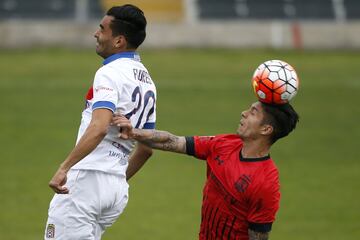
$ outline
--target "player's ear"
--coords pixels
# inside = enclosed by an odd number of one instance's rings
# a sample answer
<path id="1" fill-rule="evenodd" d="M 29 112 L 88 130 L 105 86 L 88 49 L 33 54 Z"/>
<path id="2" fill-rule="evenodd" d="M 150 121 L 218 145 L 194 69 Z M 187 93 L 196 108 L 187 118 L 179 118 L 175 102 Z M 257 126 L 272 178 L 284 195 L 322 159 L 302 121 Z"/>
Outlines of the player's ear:
<path id="1" fill-rule="evenodd" d="M 121 48 L 125 49 L 127 45 L 127 42 L 125 36 L 121 35 L 119 35 L 115 37 L 114 40 L 114 44 L 115 48 L 121 49 Z"/>
<path id="2" fill-rule="evenodd" d="M 270 136 L 273 132 L 274 130 L 272 125 L 268 124 L 264 124 L 261 126 L 261 130 L 260 130 L 262 135 Z"/>

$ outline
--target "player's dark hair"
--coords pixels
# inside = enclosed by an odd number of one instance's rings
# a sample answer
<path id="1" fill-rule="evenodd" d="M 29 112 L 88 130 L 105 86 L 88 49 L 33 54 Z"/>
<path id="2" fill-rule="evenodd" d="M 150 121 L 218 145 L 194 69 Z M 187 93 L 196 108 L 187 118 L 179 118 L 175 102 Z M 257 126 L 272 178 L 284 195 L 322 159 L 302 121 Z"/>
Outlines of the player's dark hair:
<path id="1" fill-rule="evenodd" d="M 274 105 L 263 103 L 262 102 L 262 106 L 264 110 L 265 114 L 264 118 L 263 123 L 271 125 L 273 128 L 273 132 L 271 136 L 271 143 L 275 143 L 279 139 L 286 136 L 293 130 L 294 130 L 299 120 L 299 116 L 294 109 L 290 104 Z"/>
<path id="2" fill-rule="evenodd" d="M 143 42 L 146 36 L 146 27 L 147 23 L 146 19 L 142 10 L 135 6 L 130 4 L 125 5 L 112 7 L 107 11 L 106 15 L 114 17 L 110 25 L 111 31 L 112 29 L 113 36 L 123 35 L 126 39 L 128 44 L 127 48 L 138 48 Z"/>

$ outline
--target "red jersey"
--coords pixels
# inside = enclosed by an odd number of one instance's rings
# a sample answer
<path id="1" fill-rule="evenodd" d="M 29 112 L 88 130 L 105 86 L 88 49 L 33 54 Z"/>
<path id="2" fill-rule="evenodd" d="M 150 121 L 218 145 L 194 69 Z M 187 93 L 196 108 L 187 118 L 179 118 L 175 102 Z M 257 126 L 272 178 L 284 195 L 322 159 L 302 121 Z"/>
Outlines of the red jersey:
<path id="1" fill-rule="evenodd" d="M 207 161 L 207 179 L 203 191 L 202 216 L 199 236 L 199 240 L 220 239 L 248 240 L 248 229 L 260 232 L 267 232 L 271 230 L 272 223 L 275 219 L 275 215 L 279 207 L 279 203 L 280 199 L 278 170 L 270 156 L 259 158 L 243 158 L 241 154 L 243 143 L 241 139 L 238 135 L 221 135 L 212 137 L 186 137 L 186 145 L 188 154 Z"/>

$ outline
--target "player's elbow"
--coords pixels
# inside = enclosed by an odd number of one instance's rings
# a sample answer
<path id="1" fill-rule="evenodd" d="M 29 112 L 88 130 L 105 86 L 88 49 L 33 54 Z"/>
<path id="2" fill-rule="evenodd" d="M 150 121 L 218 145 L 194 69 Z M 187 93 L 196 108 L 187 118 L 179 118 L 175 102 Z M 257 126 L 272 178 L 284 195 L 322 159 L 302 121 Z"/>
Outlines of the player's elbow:
<path id="1" fill-rule="evenodd" d="M 150 148 L 145 148 L 144 147 L 143 152 L 147 157 L 148 158 L 150 158 L 153 154 L 153 150 Z"/>
<path id="2" fill-rule="evenodd" d="M 142 144 L 140 144 L 139 147 L 139 149 L 146 158 L 150 158 L 153 154 L 153 149 L 149 147 Z"/>

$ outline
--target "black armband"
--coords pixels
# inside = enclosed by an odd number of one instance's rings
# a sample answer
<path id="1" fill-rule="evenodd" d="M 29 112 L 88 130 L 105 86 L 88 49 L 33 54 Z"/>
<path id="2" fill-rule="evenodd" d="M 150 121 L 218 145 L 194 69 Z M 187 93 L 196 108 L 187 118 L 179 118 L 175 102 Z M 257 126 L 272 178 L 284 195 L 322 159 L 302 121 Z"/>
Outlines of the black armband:
<path id="1" fill-rule="evenodd" d="M 189 155 L 194 156 L 195 154 L 195 150 L 194 137 L 188 137 L 190 136 L 186 137 L 185 136 L 186 142 L 186 153 Z"/>
<path id="2" fill-rule="evenodd" d="M 265 232 L 270 232 L 272 227 L 272 223 L 255 223 L 249 222 L 249 229 L 250 229 L 256 232 L 267 233 Z"/>

